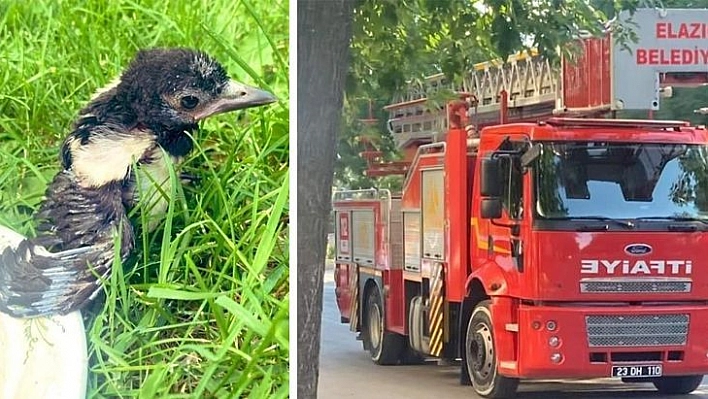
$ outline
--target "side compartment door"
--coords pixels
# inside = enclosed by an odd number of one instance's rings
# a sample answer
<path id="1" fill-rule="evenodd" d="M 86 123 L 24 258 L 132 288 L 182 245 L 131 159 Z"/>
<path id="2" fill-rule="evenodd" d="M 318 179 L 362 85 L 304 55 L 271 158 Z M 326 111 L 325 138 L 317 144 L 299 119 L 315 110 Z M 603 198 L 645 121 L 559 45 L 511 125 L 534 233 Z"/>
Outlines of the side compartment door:
<path id="1" fill-rule="evenodd" d="M 338 307 L 343 318 L 351 320 L 351 305 L 353 288 L 351 274 L 356 272 L 356 269 L 352 263 L 351 217 L 351 212 L 347 210 L 337 210 L 335 213 L 335 268 L 334 272 L 335 286 L 335 294 Z"/>
<path id="2" fill-rule="evenodd" d="M 404 251 L 404 269 L 409 272 L 420 272 L 421 264 L 421 230 L 420 221 L 421 219 L 420 212 L 416 211 L 403 211 L 403 221 L 404 227 L 403 231 Z"/>
<path id="3" fill-rule="evenodd" d="M 428 169 L 421 172 L 422 229 L 422 258 L 442 262 L 445 257 L 445 219 L 444 172 L 442 168 Z"/>
<path id="4" fill-rule="evenodd" d="M 424 350 L 427 346 L 428 353 L 434 356 L 440 356 L 444 345 L 446 325 L 447 321 L 444 316 L 445 310 L 444 264 L 446 260 L 446 242 L 447 228 L 445 218 L 445 171 L 441 168 L 422 170 L 421 186 L 422 214 L 422 269 L 423 301 L 424 315 L 427 311 L 427 317 L 421 319 L 423 335 L 422 340 L 428 342 L 422 344 Z"/>
<path id="5" fill-rule="evenodd" d="M 363 266 L 373 267 L 375 263 L 376 241 L 376 234 L 375 215 L 373 209 L 357 209 L 351 211 L 351 220 L 352 256 L 353 262 Z"/>

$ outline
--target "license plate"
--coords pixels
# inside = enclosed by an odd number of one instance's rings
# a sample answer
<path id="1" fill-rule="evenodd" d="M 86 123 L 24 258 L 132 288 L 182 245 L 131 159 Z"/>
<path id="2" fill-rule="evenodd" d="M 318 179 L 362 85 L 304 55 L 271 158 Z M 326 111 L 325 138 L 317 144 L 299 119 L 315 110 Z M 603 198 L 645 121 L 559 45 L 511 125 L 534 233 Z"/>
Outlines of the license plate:
<path id="1" fill-rule="evenodd" d="M 658 377 L 662 375 L 662 365 L 628 365 L 626 366 L 612 366 L 612 377 L 629 377 L 633 378 L 652 377 Z"/>

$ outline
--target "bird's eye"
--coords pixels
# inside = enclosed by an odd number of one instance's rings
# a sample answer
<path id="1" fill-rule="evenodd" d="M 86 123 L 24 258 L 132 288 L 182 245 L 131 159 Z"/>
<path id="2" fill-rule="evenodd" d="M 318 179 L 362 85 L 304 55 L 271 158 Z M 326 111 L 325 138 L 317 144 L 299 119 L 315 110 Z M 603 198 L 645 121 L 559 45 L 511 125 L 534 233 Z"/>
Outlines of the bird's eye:
<path id="1" fill-rule="evenodd" d="M 183 108 L 188 109 L 192 109 L 196 107 L 199 103 L 199 99 L 197 97 L 193 96 L 186 96 L 181 98 L 181 104 Z"/>

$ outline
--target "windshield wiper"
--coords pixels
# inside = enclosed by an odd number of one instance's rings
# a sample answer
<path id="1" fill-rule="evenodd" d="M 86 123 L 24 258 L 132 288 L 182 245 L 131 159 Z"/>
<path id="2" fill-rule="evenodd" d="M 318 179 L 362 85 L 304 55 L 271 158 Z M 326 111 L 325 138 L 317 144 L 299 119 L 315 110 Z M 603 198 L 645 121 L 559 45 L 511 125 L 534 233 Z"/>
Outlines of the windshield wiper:
<path id="1" fill-rule="evenodd" d="M 699 222 L 704 224 L 708 224 L 708 220 L 703 219 L 694 217 L 670 216 L 648 216 L 644 217 L 640 217 L 633 219 L 636 221 L 662 220 L 676 222 Z"/>
<path id="2" fill-rule="evenodd" d="M 585 230 L 608 230 L 609 228 L 608 223 L 613 223 L 622 227 L 626 228 L 631 229 L 635 228 L 635 223 L 630 220 L 616 219 L 608 217 L 602 216 L 575 216 L 571 217 L 567 217 L 551 218 L 557 220 L 563 220 L 574 221 L 591 220 L 603 222 L 606 222 L 606 224 L 602 226 L 594 226 L 588 225 L 580 226 L 580 229 Z"/>
<path id="3" fill-rule="evenodd" d="M 644 221 L 648 221 L 655 220 L 653 221 L 662 220 L 667 221 L 675 224 L 669 224 L 667 227 L 669 231 L 695 231 L 699 230 L 698 226 L 694 223 L 699 223 L 702 225 L 708 225 L 708 220 L 692 217 L 670 216 L 651 216 L 647 217 L 641 217 L 634 219 L 640 222 Z M 702 226 L 701 231 L 704 227 Z"/>

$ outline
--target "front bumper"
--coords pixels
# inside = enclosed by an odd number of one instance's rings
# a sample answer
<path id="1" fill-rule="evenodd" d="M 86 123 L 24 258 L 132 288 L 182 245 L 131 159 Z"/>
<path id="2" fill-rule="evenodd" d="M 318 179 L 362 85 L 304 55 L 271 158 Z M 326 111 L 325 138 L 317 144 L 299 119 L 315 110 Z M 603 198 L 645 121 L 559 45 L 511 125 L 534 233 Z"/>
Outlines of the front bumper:
<path id="1" fill-rule="evenodd" d="M 587 378 L 610 377 L 613 366 L 650 365 L 662 365 L 664 375 L 699 375 L 708 374 L 708 306 L 621 306 L 537 306 L 519 305 L 517 361 L 502 362 L 506 367 L 500 367 L 500 373 L 511 377 L 528 378 Z"/>

